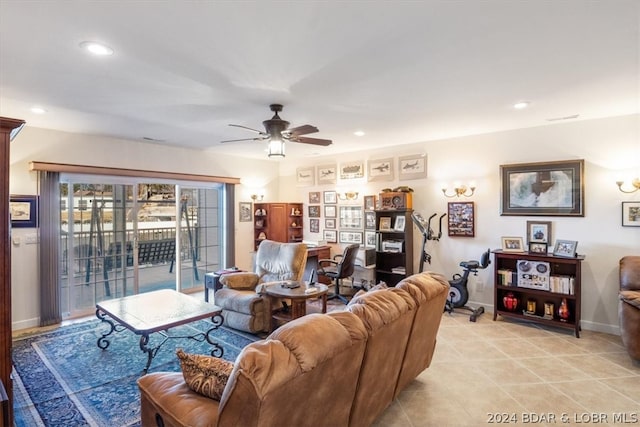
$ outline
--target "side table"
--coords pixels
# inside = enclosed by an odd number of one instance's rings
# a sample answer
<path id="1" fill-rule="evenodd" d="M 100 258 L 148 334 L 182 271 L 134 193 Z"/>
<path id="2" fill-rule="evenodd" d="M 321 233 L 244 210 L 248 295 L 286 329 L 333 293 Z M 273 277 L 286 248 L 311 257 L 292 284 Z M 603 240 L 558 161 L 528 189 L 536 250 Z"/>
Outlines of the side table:
<path id="1" fill-rule="evenodd" d="M 283 285 L 296 282 L 289 282 L 273 282 L 266 286 L 265 291 L 270 300 L 271 323 L 269 333 L 273 330 L 277 321 L 282 321 L 287 322 L 306 315 L 306 304 L 307 300 L 315 298 L 322 298 L 322 313 L 326 313 L 328 286 L 320 283 L 316 283 L 308 286 L 307 282 L 297 282 L 299 286 L 295 288 L 290 288 Z M 282 298 L 291 300 L 291 307 L 286 311 L 282 309 L 274 309 L 272 304 Z M 312 289 L 308 293 L 307 289 Z"/>

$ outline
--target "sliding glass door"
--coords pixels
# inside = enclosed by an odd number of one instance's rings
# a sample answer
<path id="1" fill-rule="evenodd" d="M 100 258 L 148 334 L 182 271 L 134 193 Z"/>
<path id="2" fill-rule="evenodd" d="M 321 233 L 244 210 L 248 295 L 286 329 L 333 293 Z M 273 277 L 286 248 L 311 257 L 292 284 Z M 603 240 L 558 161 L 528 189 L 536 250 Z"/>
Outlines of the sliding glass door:
<path id="1" fill-rule="evenodd" d="M 61 186 L 61 276 L 63 317 L 69 318 L 93 313 L 97 301 L 161 289 L 175 289 L 186 292 L 203 289 L 205 273 L 221 268 L 223 256 L 222 245 L 222 214 L 223 186 L 209 183 L 205 188 L 177 183 L 125 181 L 110 177 L 70 176 L 64 177 Z"/>

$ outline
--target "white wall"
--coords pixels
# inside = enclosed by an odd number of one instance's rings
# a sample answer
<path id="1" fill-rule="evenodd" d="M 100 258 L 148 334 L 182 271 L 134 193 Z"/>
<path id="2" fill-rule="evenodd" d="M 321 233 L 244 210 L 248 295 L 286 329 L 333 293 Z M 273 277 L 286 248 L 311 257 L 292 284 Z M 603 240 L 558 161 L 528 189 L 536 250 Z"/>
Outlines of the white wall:
<path id="1" fill-rule="evenodd" d="M 449 276 L 460 271 L 458 264 L 462 260 L 477 259 L 484 250 L 499 248 L 501 235 L 525 236 L 526 221 L 533 219 L 552 221 L 553 238 L 579 241 L 578 252 L 587 256 L 583 266 L 582 310 L 583 328 L 617 333 L 618 260 L 625 255 L 640 254 L 640 227 L 621 227 L 621 201 L 640 201 L 640 192 L 630 195 L 619 193 L 614 182 L 620 170 L 632 170 L 640 175 L 640 115 L 632 115 L 606 119 L 560 123 L 547 126 L 445 140 L 395 146 L 391 149 L 369 150 L 343 155 L 338 158 L 319 157 L 305 161 L 286 161 L 277 162 L 244 159 L 133 141 L 74 134 L 26 127 L 12 143 L 10 187 L 12 194 L 36 194 L 36 174 L 28 171 L 28 163 L 32 160 L 240 177 L 243 185 L 237 187 L 236 201 L 251 201 L 250 194 L 264 189 L 266 202 L 281 201 L 301 201 L 307 204 L 309 191 L 352 190 L 361 192 L 357 204 L 362 204 L 362 195 L 377 195 L 382 188 L 408 185 L 414 189 L 414 209 L 427 216 L 446 212 L 448 199 L 443 197 L 440 188 L 442 182 L 475 180 L 477 187 L 476 194 L 469 199 L 476 204 L 476 234 L 475 238 L 447 237 L 446 225 L 440 242 L 429 242 L 427 249 L 434 259 L 425 267 Z M 585 217 L 518 217 L 500 216 L 500 186 L 499 165 L 504 164 L 573 159 L 585 159 Z M 419 180 L 368 183 L 365 179 L 320 186 L 298 187 L 295 182 L 295 168 L 304 166 L 410 155 L 424 153 L 428 156 L 428 178 Z M 12 296 L 14 329 L 37 325 L 38 301 L 36 262 L 37 245 L 22 245 L 12 248 Z M 492 284 L 494 270 L 490 267 L 470 281 L 470 303 L 481 303 L 491 309 L 493 302 Z M 236 218 L 236 256 L 238 267 L 250 268 L 253 239 L 251 222 L 238 223 Z M 418 268 L 422 236 L 414 229 L 416 272 Z M 320 234 L 309 233 L 309 221 L 305 219 L 305 239 L 320 240 L 324 221 L 321 217 Z M 15 229 L 13 235 L 18 236 L 35 230 Z M 359 141 L 366 148 L 366 136 Z M 478 289 L 477 282 L 486 285 Z"/>
<path id="2" fill-rule="evenodd" d="M 413 197 L 414 209 L 427 217 L 434 213 L 441 214 L 447 212 L 447 202 L 456 201 L 442 196 L 441 182 L 476 181 L 477 189 L 473 197 L 464 200 L 474 201 L 476 210 L 476 234 L 474 238 L 448 237 L 445 223 L 441 240 L 427 243 L 427 250 L 432 256 L 432 264 L 424 267 L 449 276 L 460 271 L 459 262 L 478 258 L 486 248 L 496 249 L 501 246 L 500 236 L 521 236 L 526 239 L 526 220 L 552 221 L 552 239 L 578 240 L 578 252 L 587 256 L 583 264 L 582 301 L 582 327 L 587 329 L 618 333 L 617 309 L 618 261 L 622 256 L 631 254 L 640 255 L 640 227 L 621 227 L 621 201 L 640 201 L 640 191 L 630 195 L 619 192 L 615 184 L 617 172 L 633 170 L 636 176 L 640 175 L 640 115 L 613 118 L 575 122 L 446 140 L 396 146 L 392 149 L 373 152 L 365 151 L 342 156 L 339 161 L 367 160 L 426 153 L 428 160 L 428 175 L 427 179 L 386 182 L 368 182 L 364 179 L 339 182 L 334 186 L 297 187 L 295 183 L 295 167 L 333 163 L 336 159 L 318 158 L 299 165 L 283 163 L 281 169 L 280 194 L 286 199 L 308 201 L 308 191 L 353 190 L 361 192 L 358 204 L 362 204 L 362 195 L 377 195 L 382 188 L 408 185 L 415 190 Z M 576 159 L 585 159 L 585 217 L 538 217 L 500 216 L 500 165 L 504 164 Z M 491 266 L 470 280 L 470 304 L 481 304 L 493 310 L 493 270 Z M 422 234 L 414 226 L 414 271 L 418 270 L 422 244 Z M 305 220 L 305 237 L 316 240 L 321 239 L 324 221 L 321 217 L 320 234 L 309 234 L 309 223 Z M 366 136 L 360 140 L 366 146 Z"/>

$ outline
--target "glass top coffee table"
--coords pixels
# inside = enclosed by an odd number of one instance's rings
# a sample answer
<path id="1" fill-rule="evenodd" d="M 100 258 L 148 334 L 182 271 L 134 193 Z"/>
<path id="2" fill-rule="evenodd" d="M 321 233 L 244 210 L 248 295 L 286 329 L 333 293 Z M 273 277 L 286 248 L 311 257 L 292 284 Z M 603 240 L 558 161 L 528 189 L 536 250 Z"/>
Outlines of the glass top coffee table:
<path id="1" fill-rule="evenodd" d="M 122 331 L 126 329 L 140 336 L 139 346 L 142 351 L 147 354 L 147 362 L 142 374 L 147 373 L 153 359 L 162 345 L 169 339 L 176 338 L 190 338 L 201 342 L 205 340 L 214 347 L 210 355 L 221 358 L 225 350 L 211 338 L 211 333 L 223 324 L 222 308 L 206 303 L 192 297 L 173 290 L 161 290 L 104 301 L 96 304 L 96 316 L 103 322 L 109 325 L 109 330 L 97 339 L 97 347 L 106 350 L 111 342 L 106 338 L 113 333 Z M 173 336 L 168 333 L 169 329 L 197 321 L 206 318 L 211 318 L 213 326 L 205 333 L 201 332 L 187 336 Z M 158 333 L 164 337 L 156 347 L 149 347 L 149 338 L 152 333 Z"/>
<path id="2" fill-rule="evenodd" d="M 320 283 L 310 285 L 306 282 L 282 281 L 284 282 L 272 282 L 265 285 L 265 292 L 269 297 L 271 308 L 272 321 L 270 327 L 270 331 L 274 329 L 276 321 L 289 321 L 306 315 L 306 301 L 313 298 L 322 298 L 322 313 L 326 313 L 328 286 Z M 291 300 L 291 308 L 274 308 L 273 306 L 278 300 L 283 298 Z M 291 288 L 290 285 L 299 286 Z"/>

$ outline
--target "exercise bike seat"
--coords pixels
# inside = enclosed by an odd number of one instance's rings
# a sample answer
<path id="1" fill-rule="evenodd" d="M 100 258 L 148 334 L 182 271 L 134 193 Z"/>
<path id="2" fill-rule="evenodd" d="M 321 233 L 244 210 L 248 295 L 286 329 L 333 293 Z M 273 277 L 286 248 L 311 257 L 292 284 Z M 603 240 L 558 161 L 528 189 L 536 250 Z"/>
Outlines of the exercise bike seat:
<path id="1" fill-rule="evenodd" d="M 476 269 L 480 266 L 480 262 L 475 260 L 471 260 L 473 261 L 464 261 L 459 264 L 462 267 L 466 269 Z"/>

